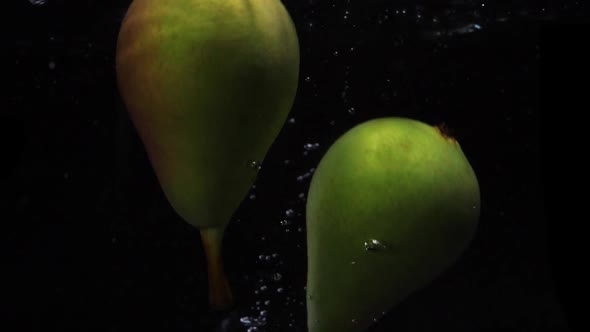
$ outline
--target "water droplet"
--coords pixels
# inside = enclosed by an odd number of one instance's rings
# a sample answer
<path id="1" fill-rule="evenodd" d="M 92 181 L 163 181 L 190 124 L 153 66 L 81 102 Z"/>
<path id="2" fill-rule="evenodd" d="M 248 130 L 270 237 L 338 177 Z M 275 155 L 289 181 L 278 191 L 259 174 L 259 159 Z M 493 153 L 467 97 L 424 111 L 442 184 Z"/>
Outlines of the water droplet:
<path id="1" fill-rule="evenodd" d="M 51 61 L 51 63 L 50 61 L 48 65 L 49 69 L 53 70 L 54 68 L 55 70 L 56 65 L 55 62 Z"/>
<path id="2" fill-rule="evenodd" d="M 368 241 L 365 241 L 364 246 L 365 244 L 365 250 L 368 251 L 381 251 L 387 249 L 387 246 L 386 246 L 379 241 L 375 239 L 372 239 Z"/>
<path id="3" fill-rule="evenodd" d="M 348 113 L 352 115 L 356 113 L 354 112 L 356 112 L 354 107 L 350 107 L 348 110 Z"/>
<path id="4" fill-rule="evenodd" d="M 356 319 L 352 319 L 351 321 L 353 324 L 357 324 L 358 322 L 358 320 Z"/>
<path id="5" fill-rule="evenodd" d="M 271 301 L 269 300 L 267 300 L 263 303 L 267 306 L 269 306 L 271 303 Z"/>
<path id="6" fill-rule="evenodd" d="M 262 167 L 261 163 L 256 161 L 251 161 L 250 163 L 250 167 L 251 167 L 257 170 L 260 170 Z"/>
<path id="7" fill-rule="evenodd" d="M 302 232 L 302 228 L 300 226 L 297 230 L 298 232 Z"/>
<path id="8" fill-rule="evenodd" d="M 356 263 L 357 262 L 353 261 L 352 260 L 351 265 L 356 265 Z"/>
<path id="9" fill-rule="evenodd" d="M 294 214 L 295 213 L 293 209 L 289 209 L 285 211 L 285 215 L 288 217 L 292 217 Z"/>
<path id="10" fill-rule="evenodd" d="M 278 253 L 273 253 L 272 256 L 272 258 L 277 258 L 279 256 Z"/>
<path id="11" fill-rule="evenodd" d="M 267 290 L 267 286 L 265 285 L 264 285 L 260 287 L 261 292 L 262 291 L 266 291 Z"/>
<path id="12" fill-rule="evenodd" d="M 254 200 L 256 197 L 256 195 L 255 194 L 251 194 L 249 197 L 250 200 Z"/>
<path id="13" fill-rule="evenodd" d="M 283 220 L 281 220 L 280 223 L 282 226 L 288 226 L 290 223 L 290 221 L 285 219 Z"/>
<path id="14" fill-rule="evenodd" d="M 306 82 L 310 82 L 311 81 L 311 77 L 310 76 L 306 76 L 305 79 Z"/>
<path id="15" fill-rule="evenodd" d="M 45 0 L 29 0 L 29 2 L 33 5 L 38 6 L 46 4 L 47 1 Z"/>
<path id="16" fill-rule="evenodd" d="M 260 316 L 263 316 L 261 317 L 267 316 L 268 311 L 267 310 L 264 310 L 260 311 Z"/>
<path id="17" fill-rule="evenodd" d="M 279 293 L 283 293 L 284 291 L 284 289 L 282 288 L 278 288 L 277 291 Z"/>
<path id="18" fill-rule="evenodd" d="M 274 273 L 272 277 L 274 281 L 280 281 L 282 279 L 282 275 L 279 273 Z"/>
<path id="19" fill-rule="evenodd" d="M 287 121 L 291 124 L 294 124 L 296 122 L 295 119 L 296 118 L 291 118 Z"/>
<path id="20" fill-rule="evenodd" d="M 249 327 L 247 331 L 248 332 L 255 332 L 259 331 L 258 327 L 254 326 L 250 327 Z"/>
<path id="21" fill-rule="evenodd" d="M 263 261 L 265 257 L 264 255 L 259 255 L 258 258 L 259 260 Z"/>

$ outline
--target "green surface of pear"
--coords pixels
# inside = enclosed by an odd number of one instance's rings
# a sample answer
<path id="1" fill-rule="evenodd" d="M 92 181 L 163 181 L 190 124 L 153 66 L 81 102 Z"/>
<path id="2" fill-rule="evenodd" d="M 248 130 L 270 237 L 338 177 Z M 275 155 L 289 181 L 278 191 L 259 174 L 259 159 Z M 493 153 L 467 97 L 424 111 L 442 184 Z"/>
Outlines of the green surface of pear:
<path id="1" fill-rule="evenodd" d="M 329 149 L 320 162 L 310 184 L 306 211 L 308 256 L 307 295 L 308 325 L 310 332 L 357 332 L 365 330 L 386 312 L 409 296 L 413 292 L 425 286 L 456 261 L 472 240 L 479 219 L 480 195 L 476 176 L 457 141 L 439 129 L 412 119 L 391 117 L 371 120 L 354 127 L 337 140 Z"/>
<path id="2" fill-rule="evenodd" d="M 279 132 L 292 106 L 297 89 L 299 70 L 299 46 L 295 27 L 286 9 L 279 0 L 134 0 L 128 10 L 121 27 L 117 44 L 116 67 L 119 89 L 126 107 L 144 145 L 159 182 L 170 204 L 183 219 L 200 230 L 209 260 L 210 278 L 221 278 L 223 272 L 210 270 L 220 268 L 219 255 L 223 230 L 255 180 L 258 168 Z"/>

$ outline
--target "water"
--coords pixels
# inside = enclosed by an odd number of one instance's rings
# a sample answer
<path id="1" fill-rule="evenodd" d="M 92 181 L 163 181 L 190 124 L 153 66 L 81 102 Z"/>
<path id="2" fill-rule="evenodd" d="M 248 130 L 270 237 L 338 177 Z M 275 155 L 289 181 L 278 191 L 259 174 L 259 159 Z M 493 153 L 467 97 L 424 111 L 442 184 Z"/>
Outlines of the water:
<path id="1" fill-rule="evenodd" d="M 10 12 L 19 22 L 10 29 L 14 58 L 6 61 L 18 74 L 10 80 L 14 90 L 0 114 L 4 161 L 8 168 L 2 184 L 10 197 L 4 201 L 9 212 L 6 243 L 16 255 L 6 260 L 15 288 L 6 295 L 15 312 L 57 311 L 47 324 L 62 325 L 73 324 L 64 312 L 99 312 L 106 330 L 138 329 L 138 323 L 176 331 L 306 331 L 306 208 L 309 186 L 321 158 L 339 136 L 358 123 L 381 116 L 407 116 L 435 124 L 448 122 L 480 175 L 485 196 L 481 211 L 484 225 L 466 259 L 441 282 L 409 301 L 401 310 L 405 317 L 381 316 L 373 331 L 405 331 L 416 325 L 471 332 L 487 322 L 507 328 L 535 330 L 536 324 L 562 331 L 563 317 L 553 299 L 544 253 L 537 194 L 540 185 L 532 178 L 539 153 L 536 80 L 540 45 L 533 30 L 542 22 L 573 16 L 582 11 L 582 1 L 498 3 L 490 1 L 318 1 L 282 0 L 298 29 L 302 62 L 297 98 L 276 141 L 262 160 L 245 162 L 258 177 L 227 225 L 224 241 L 224 262 L 237 305 L 228 312 L 210 315 L 207 306 L 205 260 L 197 230 L 180 219 L 165 197 L 117 90 L 114 53 L 119 25 L 130 1 L 108 2 L 21 1 L 21 11 Z M 350 245 L 373 257 L 390 248 L 376 233 L 373 237 Z M 361 257 L 349 260 L 351 271 L 364 265 Z M 107 249 L 94 247 L 93 237 Z M 358 318 L 342 317 L 353 323 Z"/>

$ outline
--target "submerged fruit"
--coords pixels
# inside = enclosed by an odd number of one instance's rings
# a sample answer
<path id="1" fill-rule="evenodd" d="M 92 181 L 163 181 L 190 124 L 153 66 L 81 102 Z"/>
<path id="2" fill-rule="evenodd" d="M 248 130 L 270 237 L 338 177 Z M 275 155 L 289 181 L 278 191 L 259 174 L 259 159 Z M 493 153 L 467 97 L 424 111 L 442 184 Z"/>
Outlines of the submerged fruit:
<path id="1" fill-rule="evenodd" d="M 311 182 L 307 205 L 308 276 L 307 290 L 308 324 L 310 332 L 356 332 L 365 330 L 391 308 L 438 276 L 458 258 L 472 240 L 479 217 L 480 195 L 477 179 L 458 142 L 437 128 L 407 118 L 380 118 L 360 124 L 343 135 L 332 145 L 319 164 Z"/>
<path id="2" fill-rule="evenodd" d="M 279 0 L 135 0 L 131 5 L 122 24 L 117 45 L 116 68 L 120 92 L 133 122 L 142 140 L 160 184 L 168 200 L 177 213 L 190 224 L 200 229 L 209 264 L 211 304 L 215 308 L 226 308 L 232 301 L 220 258 L 222 236 L 225 227 L 255 180 L 257 169 L 252 163 L 261 162 L 280 130 L 292 106 L 297 87 L 299 66 L 299 49 L 297 35 L 291 18 Z"/>

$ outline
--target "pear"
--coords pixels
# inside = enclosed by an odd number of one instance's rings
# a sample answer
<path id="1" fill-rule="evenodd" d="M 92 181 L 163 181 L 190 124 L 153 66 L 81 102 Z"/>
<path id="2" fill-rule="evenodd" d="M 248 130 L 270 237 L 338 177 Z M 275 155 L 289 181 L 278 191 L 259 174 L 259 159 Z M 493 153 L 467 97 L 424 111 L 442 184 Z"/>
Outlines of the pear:
<path id="1" fill-rule="evenodd" d="M 412 119 L 391 117 L 374 119 L 355 126 L 338 139 L 322 158 L 311 181 L 306 209 L 308 260 L 307 293 L 308 326 L 310 332 L 351 332 L 364 331 L 393 307 L 441 274 L 458 259 L 471 242 L 479 219 L 480 195 L 476 176 L 457 141 L 440 129 Z"/>
<path id="2" fill-rule="evenodd" d="M 134 0 L 130 6 L 122 23 L 116 49 L 116 68 L 119 90 L 130 117 L 142 141 L 160 185 L 171 206 L 185 221 L 199 229 L 208 261 L 211 308 L 226 309 L 232 305 L 232 298 L 223 269 L 221 248 L 224 229 L 256 178 L 261 163 L 284 123 L 294 101 L 299 77 L 299 47 L 297 34 L 289 13 L 279 0 Z"/>

